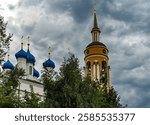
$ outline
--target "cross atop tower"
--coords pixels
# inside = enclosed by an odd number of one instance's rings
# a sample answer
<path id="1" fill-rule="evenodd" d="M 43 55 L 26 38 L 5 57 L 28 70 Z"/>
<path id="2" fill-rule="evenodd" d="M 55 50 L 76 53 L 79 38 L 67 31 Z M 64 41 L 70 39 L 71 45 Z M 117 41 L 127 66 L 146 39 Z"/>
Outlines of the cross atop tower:
<path id="1" fill-rule="evenodd" d="M 48 49 L 48 58 L 50 59 L 51 52 L 50 51 L 50 46 Z"/>

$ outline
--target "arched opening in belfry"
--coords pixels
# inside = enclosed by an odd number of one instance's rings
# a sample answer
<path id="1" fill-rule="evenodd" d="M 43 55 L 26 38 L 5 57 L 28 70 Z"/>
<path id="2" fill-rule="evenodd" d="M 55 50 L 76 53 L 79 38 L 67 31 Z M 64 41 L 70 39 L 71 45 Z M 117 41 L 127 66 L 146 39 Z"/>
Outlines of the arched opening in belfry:
<path id="1" fill-rule="evenodd" d="M 102 65 L 101 76 L 100 80 L 102 84 L 103 83 L 106 84 L 107 82 L 107 72 L 106 67 L 107 69 L 107 65 L 106 61 L 102 61 Z"/>
<path id="2" fill-rule="evenodd" d="M 106 65 L 107 67 L 106 62 L 107 61 L 102 61 L 102 70 L 106 71 L 104 70 L 106 70 Z"/>
<path id="3" fill-rule="evenodd" d="M 89 60 L 86 64 L 87 70 L 87 75 L 91 75 L 91 62 Z"/>

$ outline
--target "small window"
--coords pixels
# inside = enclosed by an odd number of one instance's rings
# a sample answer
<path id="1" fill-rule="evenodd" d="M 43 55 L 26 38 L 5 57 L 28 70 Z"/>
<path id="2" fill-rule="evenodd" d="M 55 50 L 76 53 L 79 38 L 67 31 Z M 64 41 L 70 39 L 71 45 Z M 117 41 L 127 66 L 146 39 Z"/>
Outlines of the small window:
<path id="1" fill-rule="evenodd" d="M 86 50 L 86 54 L 89 54 L 89 50 Z"/>
<path id="2" fill-rule="evenodd" d="M 106 54 L 106 50 L 104 49 L 103 48 L 103 53 Z"/>
<path id="3" fill-rule="evenodd" d="M 32 66 L 29 66 L 29 74 L 32 75 Z"/>

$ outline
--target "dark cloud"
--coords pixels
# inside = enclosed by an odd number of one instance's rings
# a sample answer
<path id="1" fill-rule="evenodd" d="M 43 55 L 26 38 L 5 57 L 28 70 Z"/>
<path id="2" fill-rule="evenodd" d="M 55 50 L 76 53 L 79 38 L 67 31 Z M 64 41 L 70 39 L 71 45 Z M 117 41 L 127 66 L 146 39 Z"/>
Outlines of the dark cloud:
<path id="1" fill-rule="evenodd" d="M 101 36 L 101 41 L 108 46 L 110 53 L 111 79 L 112 85 L 116 88 L 118 92 L 121 97 L 121 102 L 124 104 L 128 104 L 129 107 L 150 107 L 150 84 L 149 86 L 150 78 L 150 67 L 150 47 L 149 40 L 150 24 L 148 21 L 150 18 L 149 11 L 149 7 L 150 3 L 145 0 L 141 2 L 136 0 L 116 1 L 118 0 L 102 0 L 97 2 L 97 14 L 99 26 L 100 26 L 102 31 Z M 31 50 L 35 55 L 37 59 L 37 63 L 36 64 L 39 69 L 42 67 L 42 63 L 47 57 L 47 50 L 48 46 L 51 46 L 52 55 L 52 59 L 56 64 L 57 71 L 64 57 L 66 57 L 68 52 L 75 53 L 80 61 L 81 67 L 84 66 L 84 54 L 83 52 L 85 48 L 91 41 L 91 33 L 90 33 L 93 22 L 93 16 L 92 18 L 93 8 L 93 2 L 90 0 L 85 1 L 83 0 L 52 0 L 54 1 L 46 0 L 23 0 L 25 1 L 20 0 L 17 6 L 13 7 L 9 7 L 9 9 L 16 13 L 16 18 L 10 18 L 9 26 L 9 30 L 13 33 L 20 39 L 21 35 L 31 36 Z"/>
<path id="2" fill-rule="evenodd" d="M 62 13 L 66 12 L 66 11 L 70 13 L 73 18 L 77 23 L 81 23 L 86 21 L 89 17 L 91 13 L 91 9 L 94 9 L 90 7 L 92 6 L 92 1 L 89 0 L 85 2 L 86 1 L 78 0 L 69 1 L 71 0 L 52 1 L 46 0 L 45 1 L 44 3 L 47 3 L 43 5 L 43 9 L 44 7 L 47 13 L 51 12 L 56 13 L 56 12 L 58 13 Z"/>

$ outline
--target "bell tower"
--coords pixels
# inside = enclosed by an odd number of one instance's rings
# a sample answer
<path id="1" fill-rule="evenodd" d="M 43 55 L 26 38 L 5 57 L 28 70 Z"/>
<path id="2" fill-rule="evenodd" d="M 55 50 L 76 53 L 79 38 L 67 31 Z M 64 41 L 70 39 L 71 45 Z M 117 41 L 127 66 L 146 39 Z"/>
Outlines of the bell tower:
<path id="1" fill-rule="evenodd" d="M 90 76 L 92 80 L 97 81 L 100 83 L 100 86 L 106 85 L 107 87 L 108 92 L 110 88 L 110 67 L 108 63 L 109 62 L 109 58 L 108 55 L 109 51 L 106 45 L 101 42 L 100 37 L 101 30 L 100 29 L 98 26 L 97 16 L 96 11 L 96 3 L 95 1 L 94 8 L 93 16 L 94 18 L 93 23 L 93 27 L 91 31 L 92 37 L 92 42 L 89 44 L 87 46 L 84 51 L 85 57 L 84 59 L 85 63 L 84 71 L 85 77 Z"/>

